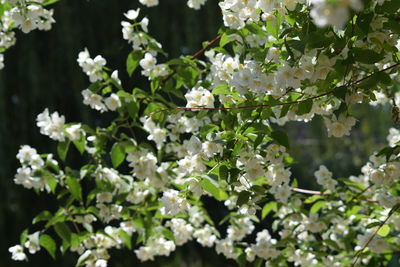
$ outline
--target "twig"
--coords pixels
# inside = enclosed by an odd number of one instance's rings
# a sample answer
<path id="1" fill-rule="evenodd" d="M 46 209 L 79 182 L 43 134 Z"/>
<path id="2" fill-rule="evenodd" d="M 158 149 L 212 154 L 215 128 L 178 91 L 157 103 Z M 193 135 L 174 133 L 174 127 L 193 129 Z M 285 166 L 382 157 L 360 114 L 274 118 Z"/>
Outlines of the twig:
<path id="1" fill-rule="evenodd" d="M 317 195 L 326 195 L 324 194 L 319 191 L 310 190 L 299 188 L 291 188 L 292 191 L 306 194 Z"/>
<path id="2" fill-rule="evenodd" d="M 254 105 L 248 106 L 226 107 L 209 108 L 205 107 L 181 107 L 183 106 L 165 109 L 157 110 L 150 114 L 150 116 L 157 113 L 166 111 L 175 110 L 234 110 L 249 109 L 262 108 L 280 106 L 288 105 L 297 104 L 310 100 L 316 99 L 333 93 L 336 90 L 330 90 L 330 91 L 314 96 L 304 99 L 288 102 L 281 103 L 270 105 L 264 104 L 266 105 Z M 400 63 L 397 63 L 393 65 L 366 76 L 350 84 L 352 86 L 353 86 L 381 72 L 383 72 L 391 69 L 395 67 L 400 65 Z M 201 51 L 204 50 L 203 48 Z"/>
<path id="3" fill-rule="evenodd" d="M 364 193 L 374 185 L 375 184 L 370 184 L 370 185 L 360 192 L 351 198 L 348 202 L 349 203 L 356 199 Z"/>

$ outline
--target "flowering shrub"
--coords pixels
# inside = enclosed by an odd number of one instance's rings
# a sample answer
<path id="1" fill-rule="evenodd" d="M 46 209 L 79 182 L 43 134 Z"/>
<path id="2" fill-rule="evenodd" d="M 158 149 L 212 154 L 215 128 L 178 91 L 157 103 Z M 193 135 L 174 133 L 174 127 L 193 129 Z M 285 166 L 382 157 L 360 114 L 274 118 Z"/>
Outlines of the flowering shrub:
<path id="1" fill-rule="evenodd" d="M 400 160 L 400 131 L 392 128 L 388 137 L 389 145 L 372 155 L 361 171 L 361 175 L 344 178 L 337 177 L 324 166 L 315 171 L 316 182 L 321 186 L 319 192 L 300 188 L 291 172 L 290 139 L 277 127 L 289 121 L 309 121 L 316 116 L 323 117 L 329 136 L 339 138 L 349 134 L 357 121 L 351 114 L 351 106 L 390 103 L 394 120 L 399 121 L 398 92 L 400 82 L 397 69 L 400 64 L 399 19 L 400 2 L 396 0 L 313 0 L 305 1 L 225 0 L 219 2 L 224 22 L 218 36 L 193 55 L 168 60 L 162 47 L 148 32 L 149 21 L 140 9 L 126 11 L 122 23 L 122 36 L 133 48 L 126 60 L 126 71 L 130 75 L 139 70 L 148 80 L 148 87 L 126 90 L 116 71 L 111 70 L 102 56 L 92 57 L 85 47 L 76 60 L 91 83 L 82 93 L 83 103 L 100 112 L 113 112 L 115 118 L 108 127 L 96 128 L 80 123 L 67 123 L 64 116 L 46 109 L 36 117 L 40 133 L 58 142 L 57 154 L 39 154 L 37 150 L 27 145 L 22 146 L 16 157 L 21 162 L 14 179 L 15 183 L 38 192 L 55 195 L 60 208 L 53 212 L 45 210 L 36 216 L 32 222 L 42 229 L 32 233 L 27 230 L 22 233 L 20 244 L 9 248 L 14 260 L 23 260 L 43 248 L 53 257 L 68 250 L 78 253 L 77 266 L 106 266 L 111 248 L 132 250 L 141 261 L 153 260 L 158 256 L 168 256 L 178 247 L 188 242 L 196 242 L 244 265 L 248 262 L 270 266 L 375 266 L 389 262 L 391 255 L 400 250 Z M 57 1 L 35 1 L 16 0 L 2 2 L 2 31 L 0 35 L 2 52 L 15 42 L 13 31 L 18 28 L 25 32 L 49 29 L 54 21 L 45 6 Z M 221 221 L 215 221 L 204 206 L 204 200 L 211 197 L 224 204 L 230 213 Z M 78 170 L 67 166 L 65 161 L 72 146 L 82 154 L 82 165 Z M 273 221 L 272 228 L 254 233 L 257 224 L 267 218 Z M 206 0 L 189 0 L 186 5 L 198 10 Z M 149 8 L 158 5 L 158 0 L 138 0 Z M 226 233 L 217 231 L 217 224 L 227 223 Z"/>

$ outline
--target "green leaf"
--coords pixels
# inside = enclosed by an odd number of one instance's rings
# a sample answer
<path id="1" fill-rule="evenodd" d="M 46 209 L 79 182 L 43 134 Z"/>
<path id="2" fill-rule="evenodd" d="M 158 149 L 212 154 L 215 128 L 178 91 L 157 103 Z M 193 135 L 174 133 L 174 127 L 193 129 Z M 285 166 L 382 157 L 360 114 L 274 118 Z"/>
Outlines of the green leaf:
<path id="1" fill-rule="evenodd" d="M 224 47 L 227 44 L 233 40 L 225 33 L 221 36 L 220 42 L 219 40 L 219 45 L 220 47 Z"/>
<path id="2" fill-rule="evenodd" d="M 111 151 L 111 158 L 113 167 L 116 168 L 124 161 L 125 157 L 125 150 L 123 144 L 119 143 L 115 143 L 112 148 Z"/>
<path id="3" fill-rule="evenodd" d="M 204 178 L 200 183 L 203 189 L 212 195 L 219 201 L 222 201 L 228 199 L 228 195 L 223 191 L 218 188 L 214 183 L 209 180 L 210 179 Z"/>
<path id="4" fill-rule="evenodd" d="M 382 237 L 386 237 L 390 232 L 390 228 L 389 225 L 384 225 L 378 230 L 377 234 Z"/>
<path id="5" fill-rule="evenodd" d="M 82 189 L 80 184 L 76 178 L 72 177 L 67 177 L 65 182 L 68 186 L 69 191 L 70 191 L 72 196 L 77 200 L 82 201 Z"/>
<path id="6" fill-rule="evenodd" d="M 389 19 L 390 20 L 385 23 L 384 24 L 384 29 L 387 29 L 392 31 L 393 33 L 400 34 L 400 23 L 398 21 Z"/>
<path id="7" fill-rule="evenodd" d="M 263 208 L 262 210 L 262 214 L 261 218 L 264 219 L 265 219 L 268 214 L 273 210 L 276 210 L 277 206 L 277 202 L 273 201 L 266 203 Z"/>
<path id="8" fill-rule="evenodd" d="M 45 0 L 43 3 L 44 6 L 50 5 L 56 3 L 60 1 L 61 0 Z"/>
<path id="9" fill-rule="evenodd" d="M 400 1 L 398 0 L 392 0 L 390 1 L 386 1 L 380 6 L 378 5 L 375 10 L 376 10 L 377 13 L 389 13 L 393 14 L 398 10 L 400 9 Z"/>
<path id="10" fill-rule="evenodd" d="M 307 198 L 304 202 L 305 204 L 309 204 L 313 203 L 318 200 L 321 199 L 322 199 L 324 198 L 320 195 L 314 195 L 312 196 Z"/>
<path id="11" fill-rule="evenodd" d="M 313 205 L 310 210 L 310 213 L 318 213 L 318 212 L 326 203 L 326 201 L 319 201 L 314 204 Z"/>
<path id="12" fill-rule="evenodd" d="M 28 229 L 26 229 L 21 233 L 20 238 L 20 244 L 22 245 L 26 242 L 28 235 L 29 231 L 28 233 Z"/>
<path id="13" fill-rule="evenodd" d="M 335 88 L 333 92 L 333 95 L 340 99 L 345 100 L 346 93 L 347 91 L 347 87 L 345 86 L 342 86 Z"/>
<path id="14" fill-rule="evenodd" d="M 275 15 L 276 19 L 273 21 L 267 21 L 266 28 L 269 33 L 274 37 L 277 39 L 279 38 L 279 31 L 281 23 L 281 16 L 279 13 L 275 13 Z"/>
<path id="15" fill-rule="evenodd" d="M 225 165 L 221 165 L 219 168 L 219 179 L 222 180 L 227 181 L 229 177 L 229 170 L 227 166 Z"/>
<path id="16" fill-rule="evenodd" d="M 77 149 L 80 153 L 81 154 L 83 154 L 85 150 L 86 140 L 85 136 L 82 134 L 80 139 L 78 140 L 73 140 L 73 143 Z"/>
<path id="17" fill-rule="evenodd" d="M 64 223 L 58 223 L 53 226 L 55 231 L 60 238 L 65 242 L 68 244 L 70 244 L 71 238 L 71 231 L 69 227 Z"/>
<path id="18" fill-rule="evenodd" d="M 142 58 L 143 54 L 142 50 L 138 50 L 131 52 L 128 56 L 126 62 L 126 67 L 128 75 L 131 76 L 139 64 L 139 62 Z"/>
<path id="19" fill-rule="evenodd" d="M 271 137 L 281 145 L 284 146 L 289 149 L 290 148 L 289 141 L 288 137 L 285 132 L 277 130 L 271 133 Z"/>
<path id="20" fill-rule="evenodd" d="M 162 233 L 167 239 L 175 241 L 175 237 L 173 232 L 166 228 L 164 228 L 163 230 L 162 228 Z"/>
<path id="21" fill-rule="evenodd" d="M 41 246 L 47 250 L 47 251 L 51 256 L 54 260 L 56 257 L 56 244 L 52 237 L 46 234 L 44 234 L 40 236 L 40 240 L 39 242 Z"/>
<path id="22" fill-rule="evenodd" d="M 41 221 L 47 221 L 51 219 L 52 218 L 52 214 L 49 211 L 45 210 L 40 213 L 33 219 L 32 224 L 35 224 Z"/>
<path id="23" fill-rule="evenodd" d="M 69 139 L 68 141 L 63 142 L 59 142 L 57 146 L 57 152 L 59 156 L 62 161 L 65 161 L 68 151 L 70 143 Z"/>
<path id="24" fill-rule="evenodd" d="M 297 115 L 301 115 L 308 114 L 311 110 L 313 105 L 313 101 L 310 99 L 303 101 L 298 104 L 298 108 L 296 113 Z"/>
<path id="25" fill-rule="evenodd" d="M 132 247 L 131 236 L 127 233 L 121 229 L 121 230 L 118 231 L 118 235 L 123 241 L 126 246 L 129 250 L 132 250 Z"/>
<path id="26" fill-rule="evenodd" d="M 354 57 L 357 62 L 359 62 L 367 64 L 373 64 L 380 61 L 384 58 L 384 55 L 383 54 L 379 54 L 372 50 L 366 49 L 356 48 L 354 48 L 352 49 Z"/>
<path id="27" fill-rule="evenodd" d="M 252 194 L 248 191 L 241 191 L 238 196 L 237 203 L 238 206 L 241 206 L 248 203 L 249 199 L 251 195 Z"/>
<path id="28" fill-rule="evenodd" d="M 212 94 L 216 95 L 223 94 L 221 95 L 226 95 L 231 94 L 229 86 L 225 85 L 219 85 L 217 86 L 212 90 Z"/>

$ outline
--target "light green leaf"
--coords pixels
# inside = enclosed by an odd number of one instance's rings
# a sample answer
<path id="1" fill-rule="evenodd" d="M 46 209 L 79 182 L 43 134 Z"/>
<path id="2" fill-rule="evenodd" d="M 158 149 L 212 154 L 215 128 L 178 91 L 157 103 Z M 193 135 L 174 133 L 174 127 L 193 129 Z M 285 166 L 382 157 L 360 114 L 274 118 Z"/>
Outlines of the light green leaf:
<path id="1" fill-rule="evenodd" d="M 111 158 L 113 167 L 116 168 L 124 161 L 125 157 L 125 152 L 124 147 L 122 143 L 115 143 L 112 148 L 111 151 Z"/>
<path id="2" fill-rule="evenodd" d="M 57 152 L 59 156 L 62 161 L 65 161 L 68 151 L 70 143 L 69 139 L 68 141 L 63 142 L 59 142 L 57 146 Z"/>
<path id="3" fill-rule="evenodd" d="M 44 234 L 40 236 L 40 240 L 39 242 L 41 246 L 47 250 L 47 251 L 51 256 L 54 260 L 56 257 L 56 244 L 52 237 L 51 237 L 48 235 Z"/>
<path id="4" fill-rule="evenodd" d="M 80 201 L 82 201 L 82 190 L 81 186 L 79 182 L 76 178 L 72 177 L 67 177 L 65 182 L 68 186 L 69 191 L 70 191 L 72 196 L 76 199 Z"/>
<path id="5" fill-rule="evenodd" d="M 228 199 L 228 195 L 223 191 L 218 188 L 214 183 L 209 180 L 210 179 L 204 178 L 200 183 L 203 189 L 212 195 L 219 201 L 222 201 Z"/>
<path id="6" fill-rule="evenodd" d="M 83 154 L 85 150 L 86 140 L 85 136 L 82 134 L 80 139 L 78 140 L 73 140 L 73 143 L 77 149 L 80 153 L 81 154 Z"/>
<path id="7" fill-rule="evenodd" d="M 277 202 L 273 201 L 266 203 L 263 208 L 262 210 L 262 214 L 261 218 L 264 219 L 266 218 L 269 213 L 273 210 L 276 210 L 277 206 Z"/>
<path id="8" fill-rule="evenodd" d="M 390 232 L 390 228 L 389 225 L 384 225 L 378 230 L 377 234 L 382 237 L 383 237 L 387 236 Z"/>
<path id="9" fill-rule="evenodd" d="M 319 201 L 314 204 L 313 205 L 310 210 L 310 213 L 318 213 L 318 212 L 326 203 L 326 201 Z"/>
<path id="10" fill-rule="evenodd" d="M 126 62 L 126 67 L 128 75 L 131 76 L 135 70 L 138 66 L 139 65 L 139 61 L 142 59 L 143 53 L 141 50 L 137 50 L 132 52 L 128 55 Z"/>

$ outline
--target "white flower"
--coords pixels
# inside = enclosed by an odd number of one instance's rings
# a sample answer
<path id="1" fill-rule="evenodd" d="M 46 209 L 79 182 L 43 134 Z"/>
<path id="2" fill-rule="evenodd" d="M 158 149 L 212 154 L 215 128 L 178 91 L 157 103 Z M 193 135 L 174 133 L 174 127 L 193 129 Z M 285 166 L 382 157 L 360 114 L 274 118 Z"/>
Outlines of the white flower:
<path id="1" fill-rule="evenodd" d="M 144 56 L 144 58 L 139 61 L 140 66 L 145 70 L 148 70 L 153 69 L 157 62 L 156 58 L 150 53 L 146 53 Z"/>
<path id="2" fill-rule="evenodd" d="M 211 93 L 211 92 L 206 89 L 202 87 L 197 87 L 199 88 L 194 88 L 189 92 L 185 94 L 185 97 L 187 101 L 187 103 L 186 107 L 202 107 L 213 108 L 214 106 L 214 97 Z"/>
<path id="3" fill-rule="evenodd" d="M 50 115 L 49 114 L 47 107 L 44 111 L 37 116 L 37 126 L 40 127 L 40 132 L 41 134 L 49 136 L 51 139 L 63 142 L 64 140 L 65 142 L 65 137 L 63 129 L 65 121 L 65 117 L 61 115 L 61 116 L 56 112 L 55 112 Z"/>
<path id="4" fill-rule="evenodd" d="M 189 205 L 185 199 L 179 196 L 179 192 L 175 190 L 171 189 L 169 189 L 163 193 L 161 200 L 164 205 L 164 210 L 165 214 L 175 215 L 180 212 L 183 212 L 189 208 Z"/>
<path id="5" fill-rule="evenodd" d="M 140 24 L 144 32 L 148 32 L 148 28 L 149 20 L 147 17 L 145 17 L 141 20 Z"/>
<path id="6" fill-rule="evenodd" d="M 139 16 L 140 8 L 139 8 L 135 10 L 130 10 L 126 13 L 124 13 L 125 17 L 131 20 L 134 20 Z"/>
<path id="7" fill-rule="evenodd" d="M 118 108 L 121 107 L 121 102 L 119 96 L 113 93 L 109 96 L 109 97 L 105 99 L 105 103 L 108 109 L 112 111 L 114 111 Z"/>
<path id="8" fill-rule="evenodd" d="M 187 4 L 188 6 L 189 7 L 197 10 L 200 9 L 201 5 L 205 5 L 203 4 L 207 1 L 205 0 L 188 0 Z"/>
<path id="9" fill-rule="evenodd" d="M 158 6 L 157 5 L 159 4 L 159 0 L 139 0 L 140 3 L 148 7 Z"/>
<path id="10" fill-rule="evenodd" d="M 26 255 L 23 251 L 23 247 L 20 245 L 16 245 L 14 246 L 9 248 L 9 252 L 12 253 L 12 260 L 16 261 L 20 261 L 27 260 L 27 256 Z"/>
<path id="11" fill-rule="evenodd" d="M 80 124 L 76 124 L 72 125 L 67 128 L 66 127 L 66 131 L 68 135 L 70 140 L 72 141 L 81 139 L 81 138 L 83 131 Z"/>

